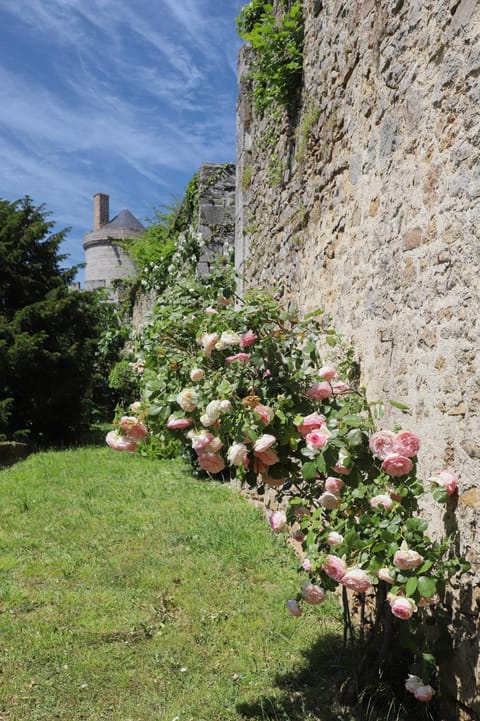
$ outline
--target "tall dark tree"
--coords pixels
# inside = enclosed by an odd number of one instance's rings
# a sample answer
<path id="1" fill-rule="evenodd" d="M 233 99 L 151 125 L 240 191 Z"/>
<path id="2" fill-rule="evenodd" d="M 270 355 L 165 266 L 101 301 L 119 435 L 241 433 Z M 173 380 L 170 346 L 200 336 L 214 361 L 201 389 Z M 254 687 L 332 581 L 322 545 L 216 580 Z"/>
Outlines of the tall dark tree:
<path id="1" fill-rule="evenodd" d="M 44 206 L 36 207 L 28 196 L 15 202 L 0 201 L 0 432 L 9 437 L 28 435 L 32 440 L 49 442 L 69 439 L 87 423 L 88 399 L 91 395 L 99 337 L 103 329 L 102 323 L 105 316 L 101 309 L 101 302 L 95 294 L 73 289 L 70 285 L 77 268 L 65 269 L 60 266 L 66 257 L 58 252 L 67 231 L 51 233 L 54 224 Z"/>

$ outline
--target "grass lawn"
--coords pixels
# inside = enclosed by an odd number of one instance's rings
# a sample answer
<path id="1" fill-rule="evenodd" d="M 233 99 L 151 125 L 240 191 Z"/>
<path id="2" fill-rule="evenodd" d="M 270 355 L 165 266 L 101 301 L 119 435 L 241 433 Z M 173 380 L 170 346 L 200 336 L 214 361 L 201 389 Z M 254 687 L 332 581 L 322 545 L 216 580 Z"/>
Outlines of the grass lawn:
<path id="1" fill-rule="evenodd" d="M 284 608 L 285 599 L 295 595 L 301 582 L 297 561 L 283 537 L 272 534 L 260 511 L 219 483 L 192 479 L 180 462 L 160 462 L 98 447 L 37 454 L 0 473 L 0 721 L 243 721 L 250 718 L 277 721 L 331 721 L 339 718 L 330 711 L 333 675 L 332 649 L 340 646 L 337 602 L 306 608 L 303 617 L 295 620 Z"/>

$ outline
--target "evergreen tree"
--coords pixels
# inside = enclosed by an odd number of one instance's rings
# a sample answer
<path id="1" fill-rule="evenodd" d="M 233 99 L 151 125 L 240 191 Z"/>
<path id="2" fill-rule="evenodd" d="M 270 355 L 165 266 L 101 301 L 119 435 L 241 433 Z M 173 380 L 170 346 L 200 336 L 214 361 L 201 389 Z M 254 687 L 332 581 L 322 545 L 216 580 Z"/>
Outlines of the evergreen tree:
<path id="1" fill-rule="evenodd" d="M 87 410 L 91 405 L 92 388 L 99 337 L 103 329 L 102 322 L 105 316 L 101 309 L 101 302 L 96 294 L 75 290 L 70 285 L 77 268 L 63 269 L 61 264 L 65 257 L 58 252 L 67 230 L 51 233 L 54 225 L 43 205 L 35 208 L 30 197 L 12 202 L 0 200 L 0 378 L 0 432 L 9 437 L 28 437 L 35 441 L 46 442 L 68 440 L 88 423 Z"/>

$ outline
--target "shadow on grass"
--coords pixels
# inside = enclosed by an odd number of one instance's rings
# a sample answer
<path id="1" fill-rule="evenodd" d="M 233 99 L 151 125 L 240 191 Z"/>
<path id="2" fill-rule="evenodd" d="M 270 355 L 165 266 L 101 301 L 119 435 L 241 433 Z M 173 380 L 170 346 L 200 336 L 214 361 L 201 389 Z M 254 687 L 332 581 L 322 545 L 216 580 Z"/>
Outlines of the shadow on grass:
<path id="1" fill-rule="evenodd" d="M 339 721 L 338 713 L 332 708 L 341 671 L 341 658 L 342 638 L 335 634 L 329 634 L 321 638 L 314 646 L 304 653 L 305 662 L 301 668 L 275 678 L 275 684 L 281 691 L 281 695 L 274 697 L 263 697 L 251 703 L 237 704 L 237 711 L 246 719 L 260 719 L 264 721 Z"/>
<path id="2" fill-rule="evenodd" d="M 352 680 L 360 665 L 353 662 L 349 651 L 343 649 L 342 639 L 337 633 L 324 636 L 303 654 L 305 660 L 301 668 L 275 678 L 275 684 L 281 693 L 272 697 L 262 697 L 253 702 L 237 704 L 237 710 L 242 718 L 263 721 L 438 721 L 444 718 L 440 710 L 435 705 L 418 703 L 410 694 L 405 693 L 404 683 L 406 675 L 399 667 L 389 680 L 381 671 L 373 674 L 367 687 L 357 692 L 353 689 L 354 684 Z"/>

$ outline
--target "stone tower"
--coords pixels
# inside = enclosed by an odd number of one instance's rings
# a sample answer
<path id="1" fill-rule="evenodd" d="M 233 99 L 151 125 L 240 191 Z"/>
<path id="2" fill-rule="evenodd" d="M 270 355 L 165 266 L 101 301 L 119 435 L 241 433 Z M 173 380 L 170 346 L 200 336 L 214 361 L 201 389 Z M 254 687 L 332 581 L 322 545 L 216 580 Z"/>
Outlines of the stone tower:
<path id="1" fill-rule="evenodd" d="M 136 236 L 143 232 L 144 227 L 126 208 L 113 218 L 109 220 L 109 196 L 98 192 L 94 197 L 94 206 L 93 229 L 85 234 L 83 241 L 86 262 L 85 273 L 85 290 L 91 290 L 102 288 L 111 288 L 110 299 L 115 300 L 116 294 L 112 287 L 113 281 L 134 276 L 136 271 L 134 263 L 115 241 Z"/>

